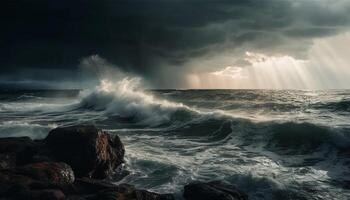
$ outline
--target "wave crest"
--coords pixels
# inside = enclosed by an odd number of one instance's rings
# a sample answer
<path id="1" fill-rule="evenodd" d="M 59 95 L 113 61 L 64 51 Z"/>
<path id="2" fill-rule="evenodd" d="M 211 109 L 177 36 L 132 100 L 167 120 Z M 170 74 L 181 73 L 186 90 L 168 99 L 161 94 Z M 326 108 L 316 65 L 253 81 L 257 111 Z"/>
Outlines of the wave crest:
<path id="1" fill-rule="evenodd" d="M 79 108 L 91 109 L 104 112 L 105 115 L 110 116 L 116 116 L 123 119 L 132 120 L 146 125 L 155 126 L 170 122 L 172 114 L 177 112 L 180 110 L 190 110 L 188 107 L 181 104 L 155 98 L 153 95 L 147 93 L 141 86 L 141 79 L 137 77 L 126 77 L 121 80 L 115 82 L 105 79 L 102 80 L 99 86 L 97 86 L 95 90 L 83 98 L 79 105 Z"/>

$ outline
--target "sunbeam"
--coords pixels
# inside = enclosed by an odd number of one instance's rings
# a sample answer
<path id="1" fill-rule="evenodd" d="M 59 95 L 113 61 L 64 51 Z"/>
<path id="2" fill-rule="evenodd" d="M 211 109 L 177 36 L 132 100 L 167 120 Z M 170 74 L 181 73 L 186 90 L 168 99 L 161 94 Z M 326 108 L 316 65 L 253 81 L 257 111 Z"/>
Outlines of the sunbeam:
<path id="1" fill-rule="evenodd" d="M 348 33 L 328 38 L 315 40 L 313 45 L 308 54 L 308 59 L 304 60 L 298 59 L 288 55 L 283 55 L 269 56 L 261 53 L 247 52 L 244 59 L 248 64 L 244 66 L 228 66 L 214 72 L 192 74 L 187 76 L 187 80 L 190 88 L 209 88 L 258 89 L 325 89 L 348 88 L 350 84 L 350 68 L 349 64 L 350 60 L 346 50 L 350 44 L 350 34 Z"/>

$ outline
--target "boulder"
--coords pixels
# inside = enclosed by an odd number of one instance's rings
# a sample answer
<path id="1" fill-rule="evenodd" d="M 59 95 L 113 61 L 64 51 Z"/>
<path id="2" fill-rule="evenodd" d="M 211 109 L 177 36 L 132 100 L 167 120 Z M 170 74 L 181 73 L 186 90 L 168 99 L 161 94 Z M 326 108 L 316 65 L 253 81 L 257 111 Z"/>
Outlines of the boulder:
<path id="1" fill-rule="evenodd" d="M 77 177 L 89 177 L 101 179 L 106 177 L 112 174 L 113 170 L 123 162 L 124 152 L 125 152 L 124 147 L 118 136 L 113 137 L 107 133 L 93 126 L 73 126 L 69 127 L 65 127 L 53 129 L 44 140 L 47 149 L 49 149 L 53 157 L 58 161 L 64 162 L 70 165 Z"/>
<path id="2" fill-rule="evenodd" d="M 138 189 L 131 185 L 126 184 L 116 185 L 106 180 L 100 180 L 112 174 L 119 165 L 123 162 L 124 152 L 124 147 L 118 136 L 113 137 L 107 133 L 93 126 L 73 126 L 53 129 L 44 140 L 36 140 L 34 141 L 27 137 L 13 138 L 4 138 L 0 139 L 0 199 L 4 199 L 14 200 L 21 199 L 72 200 L 171 200 L 175 198 L 170 194 L 160 194 Z"/>
<path id="3" fill-rule="evenodd" d="M 206 183 L 201 182 L 191 183 L 185 186 L 184 189 L 184 195 L 183 195 L 186 200 L 247 200 L 248 196 L 233 185 L 227 184 L 221 181 L 214 181 Z"/>

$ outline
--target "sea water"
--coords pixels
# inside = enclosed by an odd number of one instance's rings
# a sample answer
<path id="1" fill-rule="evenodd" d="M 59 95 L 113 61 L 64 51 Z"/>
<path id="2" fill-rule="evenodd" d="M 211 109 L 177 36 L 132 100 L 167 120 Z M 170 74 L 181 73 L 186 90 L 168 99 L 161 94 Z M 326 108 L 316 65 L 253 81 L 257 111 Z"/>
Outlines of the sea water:
<path id="1" fill-rule="evenodd" d="M 184 185 L 192 181 L 223 180 L 236 185 L 248 194 L 250 199 L 328 199 L 350 199 L 350 90 L 313 91 L 305 90 L 145 90 L 138 87 L 138 78 L 125 78 L 117 83 L 105 80 L 93 90 L 2 90 L 0 97 L 0 137 L 21 136 L 29 136 L 34 139 L 44 138 L 50 130 L 56 127 L 80 124 L 93 124 L 114 134 L 118 134 L 125 145 L 126 151 L 125 164 L 118 174 L 111 179 L 116 183 L 130 183 L 138 187 L 161 193 L 175 193 L 177 199 L 182 199 L 181 195 Z"/>

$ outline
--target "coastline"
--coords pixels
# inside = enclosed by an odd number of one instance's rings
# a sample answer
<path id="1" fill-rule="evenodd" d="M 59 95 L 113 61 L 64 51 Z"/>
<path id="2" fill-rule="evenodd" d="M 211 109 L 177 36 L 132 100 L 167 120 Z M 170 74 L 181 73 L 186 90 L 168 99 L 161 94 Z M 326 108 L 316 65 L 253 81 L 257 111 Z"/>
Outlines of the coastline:
<path id="1" fill-rule="evenodd" d="M 16 137 L 0 138 L 0 198 L 10 200 L 33 199 L 60 200 L 92 200 L 96 199 L 107 200 L 171 200 L 175 199 L 174 194 L 160 194 L 145 190 L 136 188 L 132 185 L 123 183 L 118 185 L 112 183 L 109 178 L 113 175 L 117 175 L 121 173 L 119 169 L 124 161 L 125 148 L 122 142 L 117 135 L 113 136 L 102 130 L 90 125 L 61 127 L 51 130 L 46 138 L 42 140 L 33 140 L 28 137 Z M 184 187 L 184 192 L 183 197 L 187 200 L 247 200 L 248 196 L 233 185 L 230 185 L 220 181 L 213 181 L 206 183 L 200 182 L 190 183 Z"/>

